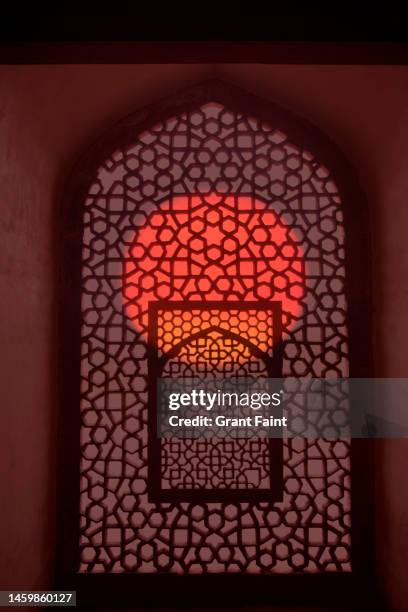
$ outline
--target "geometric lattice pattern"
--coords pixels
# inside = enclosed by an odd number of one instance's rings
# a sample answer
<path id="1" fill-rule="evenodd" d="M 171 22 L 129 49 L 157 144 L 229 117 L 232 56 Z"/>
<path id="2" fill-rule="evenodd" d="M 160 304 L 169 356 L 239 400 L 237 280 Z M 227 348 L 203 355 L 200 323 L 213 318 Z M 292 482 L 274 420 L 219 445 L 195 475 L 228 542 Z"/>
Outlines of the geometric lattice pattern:
<path id="1" fill-rule="evenodd" d="M 116 151 L 100 166 L 85 202 L 83 242 L 81 401 L 81 463 L 80 540 L 82 572 L 159 572 L 192 573 L 217 572 L 268 573 L 350 571 L 350 471 L 349 444 L 345 441 L 290 439 L 283 447 L 283 499 L 279 502 L 185 502 L 151 503 L 147 493 L 148 434 L 147 347 L 149 301 L 246 301 L 269 300 L 282 302 L 283 376 L 344 377 L 348 375 L 343 222 L 340 197 L 329 171 L 311 153 L 290 142 L 279 128 L 211 102 L 159 124 L 141 134 L 135 133 L 132 145 Z"/>
<path id="2" fill-rule="evenodd" d="M 269 378 L 267 366 L 260 356 L 273 357 L 273 312 L 269 310 L 233 309 L 204 308 L 199 309 L 158 311 L 158 351 L 161 358 L 169 357 L 165 362 L 160 377 L 171 380 L 182 378 L 200 380 L 222 379 L 259 380 Z M 271 489 L 270 456 L 269 440 L 262 439 L 209 439 L 163 439 L 160 445 L 160 456 L 156 458 L 162 465 L 161 488 L 171 490 L 180 489 L 217 490 L 244 489 Z M 251 347 L 262 351 L 261 356 L 251 352 Z M 174 354 L 176 347 L 181 348 Z M 242 339 L 248 343 L 243 345 Z"/>
<path id="3" fill-rule="evenodd" d="M 273 313 L 265 306 L 264 310 L 234 309 L 231 304 L 225 310 L 207 306 L 200 309 L 179 310 L 175 309 L 159 311 L 158 324 L 158 351 L 160 356 L 166 353 L 181 342 L 211 328 L 218 328 L 220 335 L 224 330 L 247 340 L 266 355 L 273 356 Z M 231 375 L 232 370 L 239 369 L 239 364 L 249 361 L 249 349 L 245 350 L 241 345 L 242 358 L 237 349 L 233 359 L 231 355 L 232 347 L 238 343 L 231 340 L 231 346 L 221 354 L 217 350 L 217 355 L 204 354 L 203 360 L 198 364 L 198 352 L 190 349 L 182 354 L 189 358 L 183 360 L 180 355 L 179 359 L 183 362 L 187 370 L 189 365 L 195 364 L 195 370 L 191 369 L 190 373 L 186 372 L 185 377 L 196 375 L 197 369 L 205 375 L 211 375 L 215 366 L 220 370 L 221 377 Z M 207 335 L 201 339 L 208 345 Z M 177 374 L 172 369 L 170 374 Z M 225 343 L 228 338 L 223 338 Z M 249 363 L 247 367 L 252 367 Z"/>
<path id="4" fill-rule="evenodd" d="M 253 488 L 258 489 L 271 489 L 269 462 L 270 464 L 268 441 L 260 439 L 256 440 L 242 439 L 230 440 L 226 439 L 216 440 L 171 439 L 162 441 L 163 465 L 162 488 L 172 490 L 179 489 L 226 489 L 230 488 L 247 490 Z"/>
<path id="5" fill-rule="evenodd" d="M 267 369 L 264 362 L 254 357 L 249 348 L 238 339 L 226 337 L 222 331 L 211 329 L 202 337 L 192 339 L 179 350 L 176 357 L 168 360 L 162 373 L 162 377 L 193 378 L 205 378 L 205 379 L 226 377 L 243 378 L 247 379 L 254 376 L 258 379 L 260 375 L 268 379 Z"/>

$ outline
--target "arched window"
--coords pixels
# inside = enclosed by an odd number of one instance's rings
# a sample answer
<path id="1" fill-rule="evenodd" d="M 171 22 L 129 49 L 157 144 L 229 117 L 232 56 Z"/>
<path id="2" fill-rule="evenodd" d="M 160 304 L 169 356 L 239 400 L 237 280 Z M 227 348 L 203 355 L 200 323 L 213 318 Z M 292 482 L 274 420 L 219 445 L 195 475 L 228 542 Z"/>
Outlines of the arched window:
<path id="1" fill-rule="evenodd" d="M 64 262 L 61 328 L 63 336 L 63 431 L 65 464 L 71 475 L 64 499 L 65 525 L 68 541 L 61 554 L 61 572 L 100 574 L 235 575 L 350 575 L 360 567 L 359 546 L 362 535 L 350 529 L 360 521 L 352 504 L 362 509 L 351 475 L 351 444 L 346 441 L 290 439 L 282 445 L 250 441 L 222 442 L 157 441 L 154 432 L 154 390 L 157 377 L 201 375 L 338 377 L 365 376 L 369 371 L 367 333 L 368 291 L 367 246 L 363 200 L 346 163 L 334 145 L 315 128 L 271 104 L 218 82 L 208 82 L 124 119 L 85 155 L 74 173 L 67 193 L 63 234 Z"/>

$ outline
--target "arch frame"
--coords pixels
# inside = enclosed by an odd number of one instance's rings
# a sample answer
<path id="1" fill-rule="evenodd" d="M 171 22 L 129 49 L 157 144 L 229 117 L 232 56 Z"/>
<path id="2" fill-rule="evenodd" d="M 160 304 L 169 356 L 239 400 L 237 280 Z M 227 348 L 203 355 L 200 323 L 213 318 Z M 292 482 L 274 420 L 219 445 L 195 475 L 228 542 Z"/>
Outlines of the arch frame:
<path id="1" fill-rule="evenodd" d="M 270 378 L 281 379 L 283 354 L 282 349 L 282 304 L 278 301 L 231 301 L 228 305 L 231 309 L 240 311 L 253 310 L 271 310 L 273 318 L 273 335 L 272 340 L 274 348 L 272 356 L 267 355 L 249 340 L 221 327 L 211 326 L 182 340 L 159 358 L 157 351 L 157 319 L 160 310 L 227 310 L 226 303 L 222 301 L 209 301 L 204 303 L 199 301 L 174 301 L 158 300 L 149 303 L 148 376 L 149 413 L 148 420 L 149 451 L 148 466 L 148 490 L 149 500 L 154 502 L 173 501 L 199 503 L 222 502 L 226 503 L 268 501 L 272 503 L 282 501 L 283 493 L 283 437 L 271 438 L 267 440 L 269 459 L 270 488 L 257 490 L 234 489 L 230 488 L 218 490 L 202 489 L 196 490 L 164 491 L 160 485 L 161 478 L 160 471 L 161 441 L 157 432 L 157 382 L 162 376 L 163 369 L 168 360 L 174 358 L 182 348 L 195 339 L 207 337 L 212 331 L 217 331 L 225 337 L 237 340 L 249 349 L 252 355 L 263 362 Z"/>
<path id="2" fill-rule="evenodd" d="M 63 188 L 62 205 L 58 207 L 54 248 L 57 257 L 56 276 L 57 328 L 55 342 L 59 352 L 57 368 L 58 433 L 57 534 L 56 585 L 64 588 L 71 587 L 83 590 L 85 601 L 107 603 L 111 592 L 113 604 L 118 602 L 118 587 L 122 590 L 123 601 L 134 603 L 135 591 L 137 601 L 151 602 L 151 590 L 162 591 L 155 586 L 155 578 L 172 590 L 174 584 L 180 585 L 180 576 L 116 575 L 77 575 L 78 541 L 79 467 L 80 456 L 79 437 L 80 420 L 79 407 L 81 298 L 82 225 L 85 197 L 98 168 L 117 148 L 131 145 L 136 136 L 159 122 L 209 102 L 218 102 L 233 110 L 252 115 L 262 121 L 279 125 L 293 144 L 306 148 L 315 154 L 321 163 L 328 167 L 339 190 L 344 215 L 347 318 L 349 349 L 350 377 L 366 378 L 372 376 L 372 309 L 370 255 L 370 225 L 368 203 L 353 168 L 336 144 L 315 125 L 278 105 L 221 80 L 208 80 L 158 101 L 122 119 L 89 146 L 74 166 Z M 373 575 L 373 522 L 372 509 L 374 474 L 373 469 L 373 450 L 369 440 L 353 440 L 351 444 L 352 486 L 352 574 L 241 576 L 234 583 L 233 576 L 183 576 L 183 596 L 174 602 L 201 603 L 200 579 L 204 578 L 215 589 L 217 601 L 224 584 L 231 584 L 237 602 L 244 603 L 246 590 L 253 592 L 249 603 L 282 600 L 304 602 L 304 600 L 327 602 L 334 589 L 340 598 L 352 585 L 365 597 Z M 210 594 L 212 587 L 204 587 Z M 143 583 L 146 590 L 139 591 Z"/>

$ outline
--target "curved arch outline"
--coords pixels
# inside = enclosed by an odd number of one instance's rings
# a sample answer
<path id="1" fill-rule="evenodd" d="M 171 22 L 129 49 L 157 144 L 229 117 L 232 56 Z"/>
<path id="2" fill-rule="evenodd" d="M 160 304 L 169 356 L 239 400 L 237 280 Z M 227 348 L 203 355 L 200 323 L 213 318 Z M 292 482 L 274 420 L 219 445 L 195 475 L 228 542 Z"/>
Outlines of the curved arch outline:
<path id="1" fill-rule="evenodd" d="M 177 355 L 182 348 L 197 339 L 206 337 L 213 331 L 218 331 L 221 335 L 235 340 L 247 347 L 254 356 L 263 361 L 267 369 L 270 378 L 277 377 L 280 375 L 273 371 L 274 360 L 255 345 L 247 339 L 240 336 L 229 330 L 227 330 L 215 325 L 213 325 L 182 340 L 165 354 L 158 360 L 158 375 L 160 376 L 166 363 L 173 357 Z"/>
<path id="2" fill-rule="evenodd" d="M 58 584 L 66 584 L 67 577 L 75 576 L 78 562 L 77 525 L 79 459 L 79 410 L 73 409 L 79 405 L 80 339 L 81 311 L 80 297 L 81 275 L 82 219 L 86 194 L 98 167 L 118 148 L 130 145 L 137 135 L 159 122 L 211 101 L 223 104 L 232 110 L 244 112 L 266 122 L 278 125 L 295 145 L 306 148 L 318 157 L 319 161 L 329 168 L 341 195 L 345 229 L 347 322 L 349 333 L 349 353 L 350 377 L 368 377 L 372 375 L 372 304 L 371 293 L 369 213 L 366 200 L 353 169 L 339 148 L 324 132 L 307 120 L 273 103 L 220 80 L 210 80 L 169 96 L 124 118 L 91 144 L 78 159 L 61 191 L 62 208 L 56 207 L 56 227 L 54 247 L 59 264 L 55 267 L 56 285 L 56 301 L 59 305 L 56 345 L 60 348 L 57 372 L 59 401 L 59 451 L 60 493 L 58 497 L 58 513 L 61 522 L 58 534 L 56 573 Z M 352 489 L 352 562 L 359 588 L 365 578 L 369 586 L 373 569 L 367 561 L 374 558 L 371 553 L 373 526 L 370 511 L 374 478 L 370 448 L 361 440 L 352 440 L 351 459 L 353 468 Z M 81 576 L 79 584 L 86 586 L 85 578 L 95 580 L 95 576 Z M 331 588 L 338 589 L 341 582 L 333 580 Z M 267 592 L 271 589 L 271 577 L 268 575 Z M 256 580 L 255 590 L 259 590 L 260 580 Z M 130 591 L 135 587 L 132 581 Z"/>

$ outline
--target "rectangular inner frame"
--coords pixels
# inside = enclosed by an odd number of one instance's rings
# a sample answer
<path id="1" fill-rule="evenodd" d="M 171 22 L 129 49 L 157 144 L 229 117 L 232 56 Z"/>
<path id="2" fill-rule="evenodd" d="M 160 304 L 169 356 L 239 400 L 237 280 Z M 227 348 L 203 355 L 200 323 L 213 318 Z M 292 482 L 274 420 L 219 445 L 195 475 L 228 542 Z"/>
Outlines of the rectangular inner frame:
<path id="1" fill-rule="evenodd" d="M 272 312 L 273 321 L 272 330 L 273 355 L 271 360 L 275 378 L 282 377 L 283 352 L 282 347 L 282 306 L 280 301 L 233 301 L 229 302 L 221 301 L 150 301 L 148 311 L 148 493 L 149 501 L 158 503 L 163 502 L 191 502 L 195 503 L 218 502 L 257 502 L 262 501 L 275 502 L 282 501 L 283 493 L 283 437 L 268 439 L 270 488 L 223 488 L 211 489 L 207 488 L 191 489 L 163 489 L 162 484 L 162 440 L 158 437 L 157 424 L 157 382 L 160 375 L 158 344 L 158 315 L 161 310 L 179 310 L 184 311 L 197 310 L 206 311 L 214 309 L 223 310 L 236 310 L 247 311 L 251 310 Z"/>

